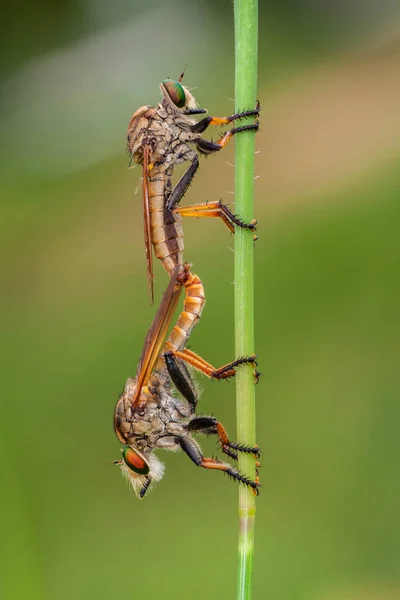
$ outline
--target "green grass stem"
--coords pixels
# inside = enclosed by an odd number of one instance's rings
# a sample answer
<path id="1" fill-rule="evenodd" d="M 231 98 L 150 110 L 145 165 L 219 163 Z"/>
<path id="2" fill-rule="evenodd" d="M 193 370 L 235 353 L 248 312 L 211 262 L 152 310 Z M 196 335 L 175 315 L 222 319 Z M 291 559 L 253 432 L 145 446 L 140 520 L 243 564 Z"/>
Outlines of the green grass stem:
<path id="1" fill-rule="evenodd" d="M 234 0 L 235 31 L 235 112 L 254 107 L 256 102 L 257 74 L 258 18 L 258 0 Z M 235 236 L 235 340 L 236 356 L 246 356 L 254 353 L 254 258 L 253 237 L 251 232 L 237 228 Z M 255 498 L 246 486 L 239 486 L 239 551 L 237 596 L 238 600 L 251 600 L 254 546 Z M 246 221 L 251 221 L 254 216 L 254 133 L 245 133 L 236 137 L 235 202 L 235 211 Z M 238 370 L 236 378 L 237 439 L 244 443 L 252 445 L 256 443 L 255 426 L 255 392 L 252 366 L 247 366 Z M 253 456 L 241 455 L 239 461 L 239 469 L 253 479 L 255 475 L 255 464 Z"/>

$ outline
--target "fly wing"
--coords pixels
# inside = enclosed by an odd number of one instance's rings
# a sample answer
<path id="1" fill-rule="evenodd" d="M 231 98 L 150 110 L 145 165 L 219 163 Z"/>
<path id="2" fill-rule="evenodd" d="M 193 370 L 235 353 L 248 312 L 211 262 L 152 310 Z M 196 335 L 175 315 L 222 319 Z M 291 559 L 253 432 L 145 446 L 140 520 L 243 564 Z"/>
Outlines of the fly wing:
<path id="1" fill-rule="evenodd" d="M 164 294 L 152 324 L 146 336 L 139 364 L 136 389 L 132 401 L 133 407 L 138 404 L 142 388 L 146 385 L 161 351 L 169 326 L 178 303 L 182 288 L 182 284 L 178 281 L 179 267 L 177 267 L 171 277 L 170 282 Z"/>
<path id="2" fill-rule="evenodd" d="M 154 302 L 153 273 L 153 260 L 151 242 L 150 210 L 149 203 L 149 195 L 148 172 L 150 148 L 148 145 L 144 145 L 143 150 L 143 204 L 144 226 L 144 234 L 147 269 L 147 275 L 148 289 L 151 306 Z"/>

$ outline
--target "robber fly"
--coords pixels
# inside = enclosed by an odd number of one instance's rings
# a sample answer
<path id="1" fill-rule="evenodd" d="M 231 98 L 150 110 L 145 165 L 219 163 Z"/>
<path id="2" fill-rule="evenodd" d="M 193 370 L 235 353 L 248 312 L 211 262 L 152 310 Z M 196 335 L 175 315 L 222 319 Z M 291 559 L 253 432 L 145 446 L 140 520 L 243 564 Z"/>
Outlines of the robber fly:
<path id="1" fill-rule="evenodd" d="M 184 347 L 204 303 L 204 291 L 200 279 L 191 272 L 187 264 L 175 269 L 154 320 L 146 337 L 136 377 L 129 378 L 115 408 L 114 427 L 117 437 L 123 445 L 122 458 L 114 463 L 120 465 L 123 473 L 131 484 L 137 496 L 142 498 L 151 485 L 163 478 L 164 466 L 153 452 L 158 449 L 173 450 L 183 450 L 197 466 L 223 471 L 234 479 L 248 486 L 257 494 L 260 483 L 257 476 L 254 481 L 242 474 L 230 464 L 213 458 L 205 458 L 193 434 L 217 434 L 223 452 L 236 461 L 240 452 L 251 454 L 257 459 L 259 455 L 259 449 L 230 441 L 222 424 L 215 417 L 195 415 L 198 398 L 196 387 L 186 365 L 190 365 L 212 378 L 223 379 L 234 376 L 236 367 L 246 363 L 255 364 L 255 356 L 238 359 L 216 370 L 199 356 Z M 166 334 L 183 286 L 185 290 L 184 309 L 166 341 Z M 172 388 L 173 384 L 184 399 L 177 398 Z"/>
<path id="2" fill-rule="evenodd" d="M 195 99 L 188 89 L 181 84 L 183 73 L 177 82 L 168 78 L 160 84 L 162 99 L 157 108 L 146 106 L 139 108 L 132 116 L 128 126 L 127 137 L 127 148 L 133 162 L 143 165 L 143 199 L 144 227 L 147 267 L 147 276 L 150 298 L 153 304 L 153 267 L 151 245 L 153 245 L 156 257 L 160 259 L 166 271 L 171 275 L 177 265 L 183 265 L 182 251 L 184 247 L 182 225 L 182 216 L 208 217 L 219 217 L 233 233 L 235 225 L 244 228 L 255 230 L 256 221 L 245 223 L 230 211 L 226 205 L 219 201 L 183 207 L 177 206 L 188 188 L 199 166 L 198 153 L 207 155 L 221 150 L 234 135 L 242 132 L 258 130 L 259 125 L 257 119 L 253 123 L 233 128 L 227 132 L 216 142 L 203 139 L 201 134 L 211 125 L 223 125 L 247 117 L 259 117 L 259 102 L 254 110 L 245 111 L 226 117 L 206 117 L 197 122 L 192 116 L 207 113 L 205 109 L 199 108 Z M 189 161 L 190 165 L 176 185 L 172 189 L 172 176 L 175 165 Z"/>

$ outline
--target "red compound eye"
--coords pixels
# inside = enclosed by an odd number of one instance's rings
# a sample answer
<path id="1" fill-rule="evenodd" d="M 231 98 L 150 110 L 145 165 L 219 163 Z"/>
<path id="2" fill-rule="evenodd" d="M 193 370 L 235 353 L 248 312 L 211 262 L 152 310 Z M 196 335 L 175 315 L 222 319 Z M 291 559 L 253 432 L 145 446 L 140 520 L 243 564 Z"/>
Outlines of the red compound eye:
<path id="1" fill-rule="evenodd" d="M 122 455 L 124 461 L 130 470 L 136 473 L 146 475 L 149 473 L 149 466 L 142 456 L 137 452 L 130 447 L 126 445 L 123 450 Z"/>

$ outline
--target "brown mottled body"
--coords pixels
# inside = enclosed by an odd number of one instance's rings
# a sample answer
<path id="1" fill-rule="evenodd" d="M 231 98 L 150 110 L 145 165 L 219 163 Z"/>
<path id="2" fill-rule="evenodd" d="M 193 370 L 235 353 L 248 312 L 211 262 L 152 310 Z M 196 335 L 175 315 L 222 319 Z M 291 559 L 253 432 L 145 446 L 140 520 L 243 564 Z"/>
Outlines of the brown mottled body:
<path id="1" fill-rule="evenodd" d="M 187 88 L 176 82 L 166 79 L 160 86 L 163 98 L 157 107 L 144 106 L 135 111 L 128 124 L 127 139 L 127 148 L 132 160 L 143 167 L 143 203 L 148 280 L 150 295 L 153 301 L 153 288 L 152 245 L 156 256 L 170 276 L 176 266 L 183 264 L 183 239 L 182 216 L 213 217 L 220 217 L 232 233 L 235 225 L 254 230 L 256 221 L 246 224 L 230 212 L 228 208 L 220 202 L 215 202 L 180 208 L 178 204 L 190 185 L 199 165 L 198 153 L 205 154 L 216 152 L 225 146 L 235 133 L 258 130 L 258 122 L 233 129 L 227 132 L 216 143 L 202 139 L 202 132 L 210 125 L 222 125 L 244 117 L 257 116 L 260 108 L 227 117 L 207 117 L 198 122 L 189 115 L 205 113 L 204 109 L 198 109 L 196 101 Z M 187 162 L 191 165 L 172 189 L 172 177 L 175 166 Z"/>
<path id="2" fill-rule="evenodd" d="M 170 277 L 176 265 L 183 265 L 183 252 L 184 248 L 182 218 L 179 213 L 168 208 L 165 202 L 172 190 L 171 180 L 174 166 L 188 160 L 194 160 L 197 154 L 183 141 L 194 136 L 180 127 L 188 124 L 194 124 L 195 120 L 182 115 L 182 119 L 177 120 L 171 107 L 165 108 L 161 102 L 157 109 L 146 106 L 140 108 L 133 115 L 128 126 L 127 143 L 129 152 L 132 156 L 134 161 L 139 164 L 143 164 L 143 148 L 148 146 L 150 150 L 149 158 L 151 166 L 147 172 L 150 221 L 150 236 L 156 257 L 160 260 Z"/>
<path id="3" fill-rule="evenodd" d="M 187 264 L 181 271 L 178 267 L 171 276 L 171 280 L 146 338 L 136 377 L 128 379 L 116 406 L 114 416 L 114 428 L 119 441 L 124 444 L 123 459 L 116 461 L 139 497 L 143 497 L 151 484 L 163 478 L 164 466 L 154 454 L 155 449 L 182 450 L 199 466 L 223 471 L 235 479 L 249 486 L 258 494 L 259 479 L 250 480 L 229 464 L 215 459 L 204 458 L 199 445 L 193 437 L 193 433 L 218 434 L 222 450 L 232 458 L 237 460 L 237 452 L 246 452 L 258 457 L 258 448 L 231 442 L 223 426 L 214 417 L 196 416 L 195 411 L 197 400 L 197 390 L 184 364 L 185 356 L 185 345 L 195 324 L 200 317 L 204 304 L 204 291 L 200 279 L 191 273 Z M 177 303 L 182 285 L 185 289 L 184 308 L 163 347 L 164 338 Z M 254 361 L 252 357 L 226 365 L 220 378 L 235 374 L 234 368 L 240 364 Z M 177 351 L 181 357 L 172 372 L 168 366 Z M 177 398 L 173 389 L 173 382 L 183 397 Z"/>
<path id="4" fill-rule="evenodd" d="M 135 396 L 138 378 L 128 379 L 123 393 L 117 404 L 115 412 L 114 426 L 117 436 L 121 442 L 129 445 L 133 442 L 143 452 L 149 452 L 151 447 L 165 447 L 165 439 L 159 446 L 159 439 L 167 434 L 170 428 L 161 424 L 170 422 L 175 423 L 179 416 L 188 416 L 187 404 L 170 395 L 172 386 L 165 363 L 164 354 L 182 349 L 186 343 L 193 328 L 199 319 L 204 305 L 204 289 L 199 277 L 186 270 L 184 286 L 185 290 L 185 297 L 183 310 L 164 345 L 162 352 L 156 359 L 146 386 L 143 387 L 139 396 Z M 157 419 L 157 426 L 155 426 L 153 419 Z"/>
<path id="5" fill-rule="evenodd" d="M 258 123 L 236 128 L 228 132 L 216 143 L 201 139 L 201 134 L 209 125 L 224 124 L 243 117 L 258 115 L 258 108 L 229 117 L 209 117 L 197 122 L 188 115 L 203 113 L 188 90 L 173 80 L 166 80 L 160 85 L 163 98 L 157 108 L 143 106 L 134 113 L 128 127 L 127 142 L 131 160 L 143 166 L 143 208 L 148 280 L 150 295 L 153 302 L 153 281 L 152 248 L 170 276 L 170 282 L 146 338 L 136 377 L 129 378 L 115 409 L 114 426 L 117 437 L 123 443 L 122 460 L 117 461 L 139 497 L 143 497 L 149 487 L 163 476 L 163 466 L 152 451 L 156 449 L 183 450 L 198 467 L 221 470 L 258 493 L 259 481 L 257 476 L 253 482 L 228 463 L 204 457 L 193 435 L 197 433 L 217 435 L 223 452 L 237 461 L 239 451 L 259 456 L 258 448 L 229 441 L 225 428 L 213 417 L 195 415 L 198 395 L 186 365 L 191 365 L 211 378 L 222 379 L 234 376 L 236 367 L 242 364 L 255 364 L 255 356 L 240 358 L 217 369 L 191 351 L 184 347 L 193 328 L 199 319 L 205 303 L 204 290 L 200 279 L 190 271 L 190 266 L 183 263 L 183 245 L 182 215 L 220 217 L 233 233 L 234 225 L 254 229 L 255 221 L 245 224 L 220 202 L 181 208 L 177 206 L 187 189 L 198 167 L 198 154 L 188 144 L 194 144 L 199 152 L 206 154 L 220 150 L 235 133 L 242 131 L 257 131 Z M 166 342 L 166 336 L 182 287 L 185 291 L 184 307 Z M 172 190 L 172 177 L 175 165 L 186 161 L 191 164 Z M 173 385 L 179 392 L 184 400 L 174 396 Z"/>

